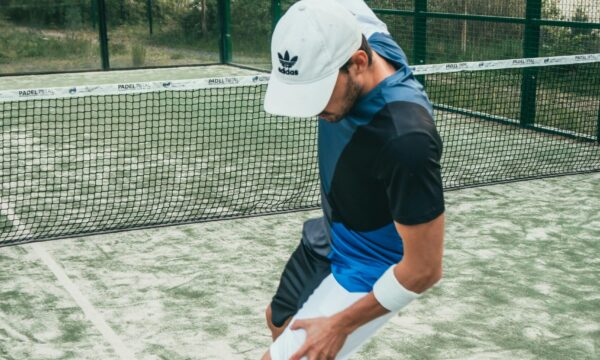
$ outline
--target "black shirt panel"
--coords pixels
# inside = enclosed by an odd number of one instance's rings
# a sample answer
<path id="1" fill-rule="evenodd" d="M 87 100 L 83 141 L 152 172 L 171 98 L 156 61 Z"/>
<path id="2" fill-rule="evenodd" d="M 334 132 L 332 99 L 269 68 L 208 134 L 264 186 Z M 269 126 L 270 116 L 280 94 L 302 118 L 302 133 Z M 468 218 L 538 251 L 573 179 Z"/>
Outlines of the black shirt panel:
<path id="1" fill-rule="evenodd" d="M 346 224 L 354 231 L 369 231 L 376 230 L 395 221 L 408 225 L 428 222 L 441 214 L 444 210 L 444 204 L 440 162 L 442 151 L 442 142 L 429 112 L 421 106 L 412 102 L 397 101 L 389 103 L 376 114 L 371 122 L 357 130 L 339 158 L 333 178 L 330 194 L 332 213 L 332 220 Z"/>

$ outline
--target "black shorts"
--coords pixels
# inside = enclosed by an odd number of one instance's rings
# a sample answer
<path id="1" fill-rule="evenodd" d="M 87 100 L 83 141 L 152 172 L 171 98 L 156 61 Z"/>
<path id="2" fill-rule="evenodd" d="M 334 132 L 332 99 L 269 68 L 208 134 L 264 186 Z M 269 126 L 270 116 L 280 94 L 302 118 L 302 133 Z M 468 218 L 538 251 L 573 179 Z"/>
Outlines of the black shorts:
<path id="1" fill-rule="evenodd" d="M 271 302 L 272 318 L 272 323 L 277 327 L 281 327 L 289 317 L 294 316 L 308 298 L 319 285 L 331 272 L 329 259 L 317 253 L 301 241 L 297 249 L 293 252 L 284 269 L 280 281 L 279 286 Z"/>

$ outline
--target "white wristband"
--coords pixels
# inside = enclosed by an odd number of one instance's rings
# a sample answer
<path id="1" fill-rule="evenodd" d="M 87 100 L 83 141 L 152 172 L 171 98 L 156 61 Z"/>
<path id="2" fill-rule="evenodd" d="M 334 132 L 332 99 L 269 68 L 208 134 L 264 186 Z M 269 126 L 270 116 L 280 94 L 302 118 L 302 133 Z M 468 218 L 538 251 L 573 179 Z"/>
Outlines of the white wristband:
<path id="1" fill-rule="evenodd" d="M 374 295 L 378 302 L 385 308 L 392 312 L 396 312 L 398 311 L 420 296 L 420 295 L 405 288 L 395 277 L 394 270 L 395 265 L 392 265 L 376 282 L 373 288 Z"/>

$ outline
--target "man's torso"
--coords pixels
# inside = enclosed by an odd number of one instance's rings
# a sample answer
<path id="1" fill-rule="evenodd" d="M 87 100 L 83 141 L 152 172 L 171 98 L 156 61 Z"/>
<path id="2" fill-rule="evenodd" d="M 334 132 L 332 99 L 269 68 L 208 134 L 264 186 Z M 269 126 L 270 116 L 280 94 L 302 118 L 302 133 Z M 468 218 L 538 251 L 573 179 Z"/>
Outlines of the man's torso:
<path id="1" fill-rule="evenodd" d="M 406 143 L 417 137 L 427 137 L 435 147 L 439 145 L 439 153 L 441 157 L 441 143 L 433 122 L 431 105 L 422 87 L 413 76 L 402 51 L 388 35 L 375 34 L 368 40 L 374 51 L 393 64 L 398 71 L 378 84 L 371 92 L 360 98 L 347 116 L 337 123 L 330 123 L 322 119 L 319 120 L 319 161 L 324 218 L 307 222 L 304 227 L 304 239 L 318 252 L 331 260 L 332 272 L 340 284 L 350 291 L 370 291 L 374 282 L 391 264 L 399 262 L 403 253 L 402 242 L 394 226 L 393 195 L 388 179 L 392 174 L 386 173 L 387 159 L 397 143 Z M 397 191 L 411 191 L 409 187 Z"/>

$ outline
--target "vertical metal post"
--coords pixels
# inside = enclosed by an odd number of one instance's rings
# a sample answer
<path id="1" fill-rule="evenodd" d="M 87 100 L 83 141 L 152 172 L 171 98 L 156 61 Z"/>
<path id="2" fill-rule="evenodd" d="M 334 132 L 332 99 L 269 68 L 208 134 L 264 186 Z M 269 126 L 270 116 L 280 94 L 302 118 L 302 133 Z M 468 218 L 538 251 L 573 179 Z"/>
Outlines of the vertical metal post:
<path id="1" fill-rule="evenodd" d="M 149 28 L 149 34 L 152 35 L 153 33 L 153 1 L 151 0 L 147 0 L 146 4 L 147 10 L 147 16 Z"/>
<path id="2" fill-rule="evenodd" d="M 226 64 L 231 63 L 232 59 L 232 50 L 231 27 L 231 13 L 230 0 L 219 0 L 219 6 L 220 30 L 220 63 Z"/>
<path id="3" fill-rule="evenodd" d="M 597 125 L 597 130 L 596 128 L 597 134 L 597 141 L 600 145 L 600 104 L 599 102 L 598 110 Z"/>
<path id="4" fill-rule="evenodd" d="M 468 37 L 468 23 L 466 19 L 464 19 L 462 25 L 462 37 L 461 46 L 462 54 L 464 55 L 466 54 Z M 464 14 L 467 15 L 468 13 L 468 4 L 466 0 L 463 0 L 464 10 Z"/>
<path id="5" fill-rule="evenodd" d="M 93 30 L 94 28 L 95 30 L 98 22 L 98 7 L 97 0 L 91 0 L 91 18 Z"/>
<path id="6" fill-rule="evenodd" d="M 427 59 L 427 17 L 422 13 L 427 12 L 427 0 L 414 0 L 414 6 L 415 14 L 413 22 L 413 61 L 415 65 L 421 65 L 426 63 Z M 425 86 L 425 76 L 418 76 L 417 79 Z"/>
<path id="7" fill-rule="evenodd" d="M 535 123 L 536 115 L 536 97 L 538 68 L 525 68 L 522 73 L 521 96 L 521 103 L 520 120 L 521 126 L 527 126 Z M 527 0 L 526 5 L 526 20 L 524 32 L 523 55 L 526 58 L 539 57 L 540 35 L 540 25 L 532 21 L 541 19 L 541 0 Z"/>
<path id="8" fill-rule="evenodd" d="M 124 0 L 119 0 L 120 19 L 119 24 L 123 24 L 126 23 L 126 16 L 125 5 Z"/>
<path id="9" fill-rule="evenodd" d="M 282 14 L 281 4 L 281 0 L 272 0 L 271 5 L 272 25 L 272 30 L 273 32 Z"/>
<path id="10" fill-rule="evenodd" d="M 100 41 L 100 45 L 102 64 L 102 70 L 109 70 L 110 68 L 109 58 L 108 39 L 107 30 L 106 11 L 105 0 L 97 0 L 98 8 L 99 32 Z"/>
<path id="11" fill-rule="evenodd" d="M 83 26 L 85 22 L 87 10 L 86 12 L 85 3 L 84 1 L 81 2 L 79 2 L 81 21 L 81 25 Z M 3 2 L 0 0 L 0 4 Z"/>

